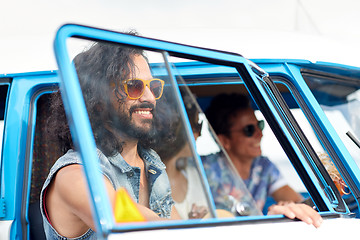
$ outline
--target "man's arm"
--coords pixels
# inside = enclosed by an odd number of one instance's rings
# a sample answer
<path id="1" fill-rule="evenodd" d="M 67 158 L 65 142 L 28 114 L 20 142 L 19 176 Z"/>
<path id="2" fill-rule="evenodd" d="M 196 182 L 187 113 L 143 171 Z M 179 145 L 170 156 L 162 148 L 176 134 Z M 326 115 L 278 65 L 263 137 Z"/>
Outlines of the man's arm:
<path id="1" fill-rule="evenodd" d="M 46 207 L 52 226 L 62 235 L 68 237 L 77 237 L 86 232 L 90 228 L 95 230 L 94 224 L 92 220 L 92 216 L 88 192 L 82 166 L 77 164 L 73 164 L 60 169 L 54 178 L 46 193 L 45 199 L 46 201 Z"/>
<path id="2" fill-rule="evenodd" d="M 46 206 L 52 226 L 62 235 L 68 237 L 77 237 L 86 232 L 90 228 L 96 231 L 94 224 L 90 204 L 88 191 L 85 177 L 83 171 L 83 167 L 77 164 L 73 164 L 59 170 L 55 177 L 46 194 Z M 137 206 L 147 221 L 165 220 L 148 208 L 137 203 Z M 116 194 L 115 190 L 108 179 L 104 176 L 107 192 L 111 203 L 114 203 Z M 176 220 L 178 216 L 173 207 L 172 215 Z"/>

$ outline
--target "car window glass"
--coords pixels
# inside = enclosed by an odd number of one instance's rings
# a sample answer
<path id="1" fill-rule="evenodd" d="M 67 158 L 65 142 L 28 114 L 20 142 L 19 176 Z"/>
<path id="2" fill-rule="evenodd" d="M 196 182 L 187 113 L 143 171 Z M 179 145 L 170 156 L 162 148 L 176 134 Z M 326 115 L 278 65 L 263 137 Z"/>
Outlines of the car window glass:
<path id="1" fill-rule="evenodd" d="M 261 209 L 257 205 L 242 179 L 230 160 L 226 152 L 220 143 L 216 135 L 208 121 L 204 112 L 204 106 L 200 106 L 196 100 L 197 94 L 191 91 L 191 87 L 194 87 L 201 91 L 197 84 L 193 85 L 191 81 L 196 79 L 196 76 L 203 74 L 212 74 L 213 72 L 209 69 L 197 68 L 191 69 L 191 74 L 192 80 L 185 79 L 182 77 L 190 77 L 182 73 L 183 69 L 175 62 L 186 62 L 186 60 L 179 58 L 171 57 L 170 60 L 173 64 L 172 66 L 176 74 L 180 89 L 184 89 L 182 95 L 183 99 L 190 98 L 196 106 L 199 113 L 199 123 L 201 123 L 201 130 L 197 139 L 196 137 L 196 148 L 197 152 L 200 156 L 207 178 L 212 195 L 217 209 L 225 210 L 235 216 L 258 215 L 262 215 Z M 226 69 L 225 71 L 237 73 L 235 69 L 230 67 L 218 66 L 218 67 Z M 194 61 L 189 64 L 196 64 L 200 65 L 205 63 Z M 241 81 L 240 76 L 233 78 L 233 81 Z M 209 104 L 209 101 L 204 101 L 203 104 Z M 223 211 L 219 211 L 220 216 Z"/>
<path id="2" fill-rule="evenodd" d="M 160 180 L 162 186 L 167 186 L 170 180 L 172 197 L 175 201 L 175 205 L 182 219 L 192 218 L 191 213 L 194 204 L 204 210 L 204 215 L 213 216 L 211 209 L 212 200 L 208 196 L 205 183 L 199 168 L 199 158 L 193 148 L 191 142 L 193 137 L 191 125 L 186 125 L 188 120 L 182 118 L 181 112 L 185 110 L 194 120 L 189 123 L 198 125 L 198 112 L 193 109 L 191 100 L 184 104 L 186 109 L 182 109 L 182 103 L 177 100 L 178 93 L 165 64 L 163 55 L 157 52 L 145 51 L 115 44 L 91 42 L 81 43 L 77 40 L 73 48 L 85 46 L 85 50 L 71 54 L 75 57 L 73 61 L 77 72 L 98 151 L 100 162 L 107 158 L 116 169 L 109 168 L 104 165 L 100 165 L 105 175 L 107 175 L 115 188 L 125 187 L 130 197 L 137 202 L 141 202 L 139 191 L 144 191 L 135 186 L 142 183 L 144 168 L 147 175 L 154 175 L 154 182 L 148 182 L 145 191 L 149 191 L 149 198 L 144 200 L 152 210 L 161 215 L 171 202 L 170 197 L 166 192 L 171 189 L 158 189 Z M 133 165 L 128 156 L 129 148 L 137 140 L 137 152 L 145 165 Z M 122 54 L 130 53 L 135 53 L 134 66 L 127 66 L 121 65 Z M 99 59 L 90 59 L 94 54 L 99 54 Z M 102 56 L 99 51 L 106 51 Z M 164 198 L 159 200 L 157 194 Z"/>
<path id="3" fill-rule="evenodd" d="M 314 131 L 315 126 L 310 123 L 311 116 L 304 113 L 307 109 L 300 108 L 299 104 L 302 100 L 295 97 L 299 94 L 290 83 L 285 83 L 281 84 L 276 84 L 278 91 L 284 91 L 284 86 L 288 88 L 289 92 L 284 95 L 284 99 L 286 104 L 291 107 L 291 113 L 296 120 L 304 136 L 309 143 L 311 147 L 316 154 L 314 157 L 319 159 L 325 171 L 327 171 L 330 177 L 327 181 L 323 179 L 324 175 L 317 177 L 319 184 L 323 186 L 322 189 L 332 205 L 336 209 L 338 206 L 339 201 L 335 197 L 336 193 L 332 193 L 325 191 L 328 187 L 323 187 L 331 183 L 328 180 L 332 181 L 339 193 L 338 197 L 339 196 L 345 196 L 349 194 L 347 187 L 341 176 L 330 157 L 330 155 L 321 143 L 321 140 L 318 134 Z M 315 159 L 311 160 L 312 161 L 307 160 L 308 166 L 313 169 L 314 173 L 318 174 L 318 171 L 321 171 L 321 166 L 313 168 L 313 164 L 317 165 Z M 304 155 L 306 160 L 308 156 Z M 335 189 L 332 190 L 336 191 Z"/>

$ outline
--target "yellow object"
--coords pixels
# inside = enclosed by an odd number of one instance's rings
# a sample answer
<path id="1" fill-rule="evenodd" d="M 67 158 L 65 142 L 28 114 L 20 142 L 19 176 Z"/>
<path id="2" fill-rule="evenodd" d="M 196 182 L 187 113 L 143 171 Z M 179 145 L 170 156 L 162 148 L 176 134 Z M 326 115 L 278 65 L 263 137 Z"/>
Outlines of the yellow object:
<path id="1" fill-rule="evenodd" d="M 114 208 L 114 215 L 116 223 L 135 222 L 142 222 L 146 221 L 146 220 L 141 213 L 133 200 L 129 195 L 125 188 L 121 188 L 117 190 Z"/>

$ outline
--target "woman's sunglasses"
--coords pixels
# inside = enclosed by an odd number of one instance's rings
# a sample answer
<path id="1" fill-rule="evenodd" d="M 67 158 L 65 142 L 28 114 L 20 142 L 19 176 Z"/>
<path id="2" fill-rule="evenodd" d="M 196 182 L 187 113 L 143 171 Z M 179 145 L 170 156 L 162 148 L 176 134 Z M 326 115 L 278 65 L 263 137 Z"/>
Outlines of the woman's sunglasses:
<path id="1" fill-rule="evenodd" d="M 239 131 L 243 132 L 246 137 L 252 137 L 254 134 L 256 130 L 256 125 L 254 124 L 250 124 L 248 125 L 243 128 L 239 130 L 233 130 L 230 132 L 239 132 Z M 257 123 L 257 127 L 262 131 L 264 128 L 265 124 L 264 120 L 259 120 Z"/>
<path id="2" fill-rule="evenodd" d="M 136 79 L 130 79 L 123 82 L 124 89 L 126 93 L 130 99 L 138 99 L 142 97 L 145 91 L 145 88 L 147 85 L 154 96 L 156 100 L 157 99 L 161 98 L 163 91 L 164 81 L 160 79 L 152 79 L 148 80 Z"/>

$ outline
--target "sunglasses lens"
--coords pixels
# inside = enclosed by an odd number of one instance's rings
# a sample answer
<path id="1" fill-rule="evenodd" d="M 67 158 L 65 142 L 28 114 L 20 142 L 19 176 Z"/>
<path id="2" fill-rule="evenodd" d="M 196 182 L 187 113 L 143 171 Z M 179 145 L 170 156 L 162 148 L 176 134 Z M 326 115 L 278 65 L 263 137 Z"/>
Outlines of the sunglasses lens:
<path id="1" fill-rule="evenodd" d="M 263 130 L 265 126 L 265 124 L 264 120 L 259 120 L 258 122 L 258 126 L 260 130 Z"/>
<path id="2" fill-rule="evenodd" d="M 133 98 L 137 98 L 140 97 L 144 90 L 144 85 L 143 81 L 139 80 L 132 80 L 127 82 L 127 89 L 129 97 Z"/>
<path id="3" fill-rule="evenodd" d="M 152 80 L 150 83 L 150 89 L 153 94 L 155 98 L 157 98 L 161 97 L 162 91 L 162 83 L 158 80 Z"/>
<path id="4" fill-rule="evenodd" d="M 250 137 L 254 135 L 255 131 L 255 126 L 253 125 L 247 125 L 247 126 L 243 128 L 244 135 L 248 137 Z"/>

